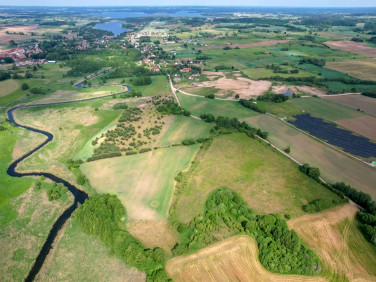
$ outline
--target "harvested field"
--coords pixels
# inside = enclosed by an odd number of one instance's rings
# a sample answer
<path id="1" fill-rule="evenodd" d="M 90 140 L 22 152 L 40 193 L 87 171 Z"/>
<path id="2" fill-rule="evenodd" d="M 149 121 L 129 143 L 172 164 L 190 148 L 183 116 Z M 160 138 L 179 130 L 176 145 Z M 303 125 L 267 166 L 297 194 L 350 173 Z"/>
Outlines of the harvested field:
<path id="1" fill-rule="evenodd" d="M 339 50 L 357 54 L 367 57 L 376 57 L 376 48 L 373 48 L 363 43 L 351 41 L 328 41 L 324 43 L 332 49 L 339 49 Z"/>
<path id="2" fill-rule="evenodd" d="M 268 271 L 261 265 L 258 256 L 258 247 L 256 242 L 253 238 L 243 235 L 239 235 L 227 239 L 207 247 L 194 253 L 173 258 L 166 263 L 166 270 L 170 277 L 175 281 L 291 281 L 325 281 L 325 279 L 318 277 L 314 277 L 295 275 L 289 275 L 275 274 Z"/>
<path id="3" fill-rule="evenodd" d="M 41 36 L 32 36 L 31 37 L 30 32 L 36 32 L 40 30 L 38 30 L 38 26 L 39 25 L 35 24 L 34 25 L 22 26 L 13 26 L 9 27 L 5 26 L 0 26 L 1 30 L 0 31 L 0 45 L 8 46 L 10 40 L 18 41 L 30 39 L 38 39 L 43 37 Z M 24 34 L 25 35 L 13 34 L 7 34 L 4 32 L 8 31 L 11 33 L 16 33 L 23 32 Z"/>
<path id="4" fill-rule="evenodd" d="M 209 81 L 202 82 L 203 87 L 214 87 L 220 90 L 216 94 L 216 96 L 220 96 L 224 97 L 228 96 L 229 91 L 235 94 L 239 94 L 241 98 L 247 99 L 264 94 L 268 90 L 272 84 L 271 82 L 259 80 L 260 81 L 253 80 L 247 79 L 249 78 L 239 77 L 229 78 L 221 73 L 215 73 L 215 75 L 207 73 L 203 73 L 208 75 Z M 223 75 L 219 78 L 218 77 L 219 75 Z"/>
<path id="5" fill-rule="evenodd" d="M 270 40 L 268 41 L 263 41 L 255 43 L 241 44 L 224 45 L 214 46 L 208 46 L 200 48 L 197 48 L 197 50 L 218 49 L 221 49 L 227 46 L 233 48 L 237 47 L 242 48 L 258 47 L 271 46 L 275 45 L 289 42 L 291 40 Z"/>
<path id="6" fill-rule="evenodd" d="M 310 248 L 314 250 L 319 256 L 323 262 L 323 270 L 322 275 L 331 281 L 335 280 L 366 281 L 375 281 L 376 277 L 376 251 L 372 245 L 368 243 L 357 227 L 355 220 L 355 215 L 358 209 L 354 204 L 350 203 L 343 206 L 337 207 L 320 213 L 307 215 L 290 220 L 288 223 L 289 228 L 294 229 Z"/>
<path id="7" fill-rule="evenodd" d="M 318 89 L 311 86 L 296 86 L 296 90 L 297 89 L 301 92 L 313 95 L 321 96 L 325 96 L 326 94 L 326 93 Z"/>
<path id="8" fill-rule="evenodd" d="M 9 80 L 1 81 L 0 84 L 0 97 L 2 97 L 7 95 L 18 89 L 19 86 L 18 82 L 12 79 L 7 79 Z"/>
<path id="9" fill-rule="evenodd" d="M 350 119 L 346 119 L 337 121 L 337 125 L 338 124 L 354 132 L 359 134 L 376 141 L 376 118 L 369 116 L 363 116 L 359 117 Z"/>
<path id="10" fill-rule="evenodd" d="M 362 95 L 354 95 L 336 96 L 328 95 L 324 97 L 321 97 L 331 101 L 354 109 L 359 109 L 364 112 L 371 115 L 376 116 L 376 99 Z"/>
<path id="11" fill-rule="evenodd" d="M 357 59 L 355 60 L 348 60 L 342 61 L 328 62 L 325 67 L 334 70 L 338 71 L 357 78 L 364 80 L 376 80 L 376 59 Z"/>

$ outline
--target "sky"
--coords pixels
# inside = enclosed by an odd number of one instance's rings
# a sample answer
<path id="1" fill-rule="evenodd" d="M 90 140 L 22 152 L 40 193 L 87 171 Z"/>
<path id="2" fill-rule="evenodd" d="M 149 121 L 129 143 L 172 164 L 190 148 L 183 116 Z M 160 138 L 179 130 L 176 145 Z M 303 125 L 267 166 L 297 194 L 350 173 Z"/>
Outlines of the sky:
<path id="1" fill-rule="evenodd" d="M 151 0 L 140 0 L 136 1 L 124 0 L 47 0 L 11 0 L 13 1 L 5 0 L 0 0 L 0 5 L 35 6 L 158 6 L 175 6 L 179 5 L 202 6 L 202 5 L 209 6 L 263 6 L 286 7 L 376 7 L 376 0 L 298 0 L 232 0 L 157 0 L 159 1 Z"/>

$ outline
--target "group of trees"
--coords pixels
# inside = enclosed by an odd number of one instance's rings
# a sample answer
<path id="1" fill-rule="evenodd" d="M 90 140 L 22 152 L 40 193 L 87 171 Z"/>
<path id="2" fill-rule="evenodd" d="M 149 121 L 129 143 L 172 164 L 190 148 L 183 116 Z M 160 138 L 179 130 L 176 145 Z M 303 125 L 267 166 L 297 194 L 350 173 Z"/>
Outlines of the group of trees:
<path id="1" fill-rule="evenodd" d="M 325 62 L 326 63 L 324 59 L 320 59 L 315 57 L 302 57 L 299 62 L 299 64 L 311 64 L 316 65 L 320 67 L 321 67 L 325 66 Z"/>
<path id="2" fill-rule="evenodd" d="M 267 112 L 263 109 L 261 109 L 253 99 L 245 100 L 247 99 L 240 99 L 239 102 L 241 105 L 252 110 L 256 111 L 257 112 L 264 113 Z"/>
<path id="3" fill-rule="evenodd" d="M 319 168 L 314 167 L 310 167 L 310 165 L 309 164 L 299 165 L 299 170 L 313 179 L 319 182 L 320 182 L 320 172 Z"/>
<path id="4" fill-rule="evenodd" d="M 264 267 L 270 271 L 277 273 L 290 274 L 315 275 L 320 269 L 319 260 L 315 254 L 304 245 L 294 230 L 289 230 L 285 221 L 280 215 L 261 215 L 255 214 L 238 194 L 226 188 L 219 188 L 210 194 L 205 205 L 205 210 L 203 214 L 196 217 L 187 225 L 181 223 L 177 229 L 182 235 L 183 241 L 174 247 L 172 251 L 174 255 L 179 255 L 199 249 L 218 241 L 223 237 L 218 238 L 218 234 L 226 234 L 226 237 L 233 236 L 239 234 L 246 234 L 254 238 L 257 242 L 260 251 L 259 258 Z"/>
<path id="5" fill-rule="evenodd" d="M 126 213 L 124 208 L 119 199 L 114 195 L 104 194 L 102 195 L 93 195 L 82 205 L 75 211 L 75 216 L 85 233 L 96 236 L 109 247 L 110 247 L 115 255 L 129 265 L 147 273 L 149 281 L 168 281 L 169 279 L 164 270 L 164 266 L 166 259 L 166 254 L 162 249 L 158 248 L 150 249 L 146 248 L 125 229 L 125 225 Z"/>
<path id="6" fill-rule="evenodd" d="M 239 132 L 243 132 L 247 134 L 248 136 L 253 137 L 257 135 L 264 139 L 267 139 L 268 133 L 263 131 L 260 129 L 255 128 L 251 126 L 245 122 L 241 122 L 236 118 L 231 118 L 227 117 L 219 116 L 216 118 L 211 114 L 203 114 L 199 116 L 202 120 L 208 123 L 215 123 L 215 125 L 214 129 L 218 131 L 220 133 L 227 133 L 230 131 L 224 130 L 224 131 L 220 129 L 226 129 L 235 130 Z"/>
<path id="7" fill-rule="evenodd" d="M 137 86 L 150 85 L 152 82 L 152 80 L 150 76 L 140 76 L 135 79 L 133 83 L 135 83 L 133 84 Z"/>
<path id="8" fill-rule="evenodd" d="M 268 101 L 276 103 L 281 103 L 286 101 L 290 98 L 288 96 L 281 94 L 267 93 L 263 95 L 257 97 L 257 100 L 264 101 Z"/>
<path id="9" fill-rule="evenodd" d="M 313 201 L 312 201 L 308 204 L 303 206 L 303 210 L 308 213 L 314 213 L 319 212 L 332 207 L 336 206 L 345 202 L 347 201 L 344 199 L 329 199 L 325 198 L 327 199 L 317 199 Z"/>

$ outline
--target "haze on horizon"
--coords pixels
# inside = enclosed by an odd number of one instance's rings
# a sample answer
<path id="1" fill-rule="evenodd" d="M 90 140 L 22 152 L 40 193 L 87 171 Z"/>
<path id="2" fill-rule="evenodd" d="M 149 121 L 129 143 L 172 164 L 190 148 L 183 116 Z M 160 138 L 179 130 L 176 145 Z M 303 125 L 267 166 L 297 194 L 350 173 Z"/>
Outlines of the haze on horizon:
<path id="1" fill-rule="evenodd" d="M 249 1 L 241 0 L 235 0 L 231 1 L 225 0 L 209 0 L 205 1 L 197 0 L 189 0 L 191 1 L 183 0 L 161 0 L 156 3 L 155 1 L 147 0 L 141 0 L 136 2 L 132 1 L 114 0 L 109 0 L 105 1 L 101 0 L 84 0 L 80 1 L 72 0 L 57 0 L 53 1 L 49 0 L 36 0 L 31 3 L 27 0 L 15 0 L 11 2 L 3 0 L 0 0 L 0 6 L 39 6 L 82 7 L 99 6 L 103 7 L 110 6 L 119 6 L 123 7 L 132 6 L 244 6 L 251 7 L 249 6 L 266 7 L 376 7 L 375 0 L 361 0 L 357 1 L 349 0 L 311 0 L 313 1 L 305 0 L 291 0 L 282 2 L 278 0 L 253 0 Z"/>

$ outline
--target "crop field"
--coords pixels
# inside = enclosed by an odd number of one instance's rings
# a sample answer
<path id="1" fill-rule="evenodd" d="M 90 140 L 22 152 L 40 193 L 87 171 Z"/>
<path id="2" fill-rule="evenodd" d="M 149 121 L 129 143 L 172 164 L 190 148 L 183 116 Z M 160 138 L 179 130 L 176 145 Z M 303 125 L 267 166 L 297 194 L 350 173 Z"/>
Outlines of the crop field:
<path id="1" fill-rule="evenodd" d="M 198 120 L 183 116 L 172 116 L 171 118 L 172 120 L 169 125 L 167 130 L 164 134 L 159 141 L 159 146 L 168 146 L 173 144 L 177 144 L 181 143 L 184 139 L 191 138 L 195 139 L 200 138 L 204 138 L 208 136 L 209 132 L 212 127 L 212 125 L 203 122 Z"/>
<path id="2" fill-rule="evenodd" d="M 190 111 L 194 115 L 199 116 L 202 114 L 212 114 L 215 116 L 222 116 L 242 118 L 260 115 L 259 113 L 241 106 L 239 103 L 232 101 L 227 101 L 204 98 L 185 95 L 181 93 L 177 93 L 179 99 L 181 103 L 183 108 Z"/>
<path id="3" fill-rule="evenodd" d="M 359 117 L 350 119 L 346 119 L 337 121 L 337 124 L 350 130 L 359 134 L 375 141 L 376 141 L 376 118 L 371 116 L 365 116 L 367 115 Z"/>
<path id="4" fill-rule="evenodd" d="M 166 265 L 166 270 L 170 277 L 174 281 L 261 281 L 325 281 L 325 279 L 318 277 L 314 277 L 295 275 L 289 275 L 275 274 L 268 271 L 261 265 L 258 256 L 258 247 L 256 242 L 253 238 L 243 235 L 239 235 L 227 239 L 190 254 L 176 257 L 168 261 Z"/>
<path id="5" fill-rule="evenodd" d="M 0 29 L 1 27 L 0 34 L 0 45 L 3 46 L 8 46 L 10 40 L 13 40 L 17 42 L 20 41 L 34 39 L 40 39 L 44 37 L 40 35 L 36 36 L 32 36 L 27 33 L 39 31 L 38 30 L 38 25 L 31 25 L 13 26 L 9 27 L 1 25 Z M 24 34 L 25 35 L 13 34 L 8 34 L 4 33 L 7 31 L 11 33 L 16 32 L 16 33 L 23 32 Z"/>
<path id="6" fill-rule="evenodd" d="M 330 144 L 331 144 L 344 149 L 344 151 L 352 154 L 366 158 L 372 158 L 372 160 L 376 159 L 376 143 L 372 142 L 368 139 L 361 136 L 355 135 L 350 131 L 337 127 L 336 124 L 327 122 L 320 118 L 312 117 L 310 114 L 294 115 L 295 121 L 288 121 L 293 124 L 300 129 L 307 131 L 312 135 L 325 140 Z"/>
<path id="7" fill-rule="evenodd" d="M 327 68 L 340 72 L 344 73 L 362 80 L 376 80 L 376 59 L 372 59 L 368 58 L 368 59 L 347 60 L 343 61 L 329 62 L 326 65 Z"/>
<path id="8" fill-rule="evenodd" d="M 354 204 L 348 204 L 343 206 L 334 208 L 320 213 L 299 217 L 288 221 L 289 228 L 295 230 L 308 246 L 315 251 L 323 262 L 323 266 L 322 275 L 330 281 L 347 281 L 345 280 L 374 281 L 376 278 L 376 252 L 375 247 L 370 244 L 359 230 L 355 219 L 355 215 L 358 209 Z"/>
<path id="9" fill-rule="evenodd" d="M 317 66 L 312 64 L 302 64 L 297 66 L 299 67 L 299 68 L 311 74 L 312 77 L 312 75 L 316 76 L 320 76 L 324 78 L 335 79 L 333 78 L 338 78 L 351 79 L 352 77 L 341 72 L 334 70 L 322 67 Z"/>
<path id="10" fill-rule="evenodd" d="M 376 57 L 376 48 L 373 48 L 363 43 L 351 41 L 329 41 L 325 43 L 325 44 L 331 48 L 335 49 L 339 49 L 339 50 L 358 54 L 367 57 Z"/>
<path id="11" fill-rule="evenodd" d="M 326 87 L 329 92 L 336 93 L 345 93 L 364 92 L 370 92 L 374 91 L 375 87 L 375 85 L 357 84 L 346 84 L 342 82 L 338 81 L 331 81 L 327 82 L 321 82 L 320 84 Z"/>
<path id="12" fill-rule="evenodd" d="M 239 44 L 223 45 L 219 45 L 209 46 L 200 48 L 196 48 L 199 50 L 216 49 L 221 49 L 225 47 L 226 46 L 233 48 L 237 47 L 241 49 L 244 48 L 258 47 L 271 46 L 275 45 L 289 42 L 291 40 L 270 40 L 268 41 L 262 41 L 253 43 L 243 44 Z"/>
<path id="13" fill-rule="evenodd" d="M 134 268 L 126 266 L 124 262 L 114 256 L 107 247 L 97 238 L 84 233 L 76 220 L 71 220 L 67 222 L 64 233 L 52 250 L 53 254 L 52 258 L 42 269 L 38 276 L 38 280 L 55 281 L 108 281 L 131 281 L 140 282 L 146 280 L 145 274 Z"/>
<path id="14" fill-rule="evenodd" d="M 7 95 L 18 89 L 19 85 L 17 81 L 16 80 L 8 79 L 9 80 L 1 81 L 0 84 L 0 97 L 2 97 Z"/>
<path id="15" fill-rule="evenodd" d="M 274 76 L 289 77 L 308 77 L 312 76 L 312 74 L 304 70 L 299 70 L 299 73 L 274 73 L 273 70 L 264 68 L 253 68 L 249 69 L 246 69 L 242 70 L 243 73 L 252 79 L 264 79 L 269 78 Z"/>
<path id="16" fill-rule="evenodd" d="M 95 190 L 100 193 L 107 193 L 116 194 L 122 202 L 126 208 L 129 221 L 140 220 L 162 220 L 167 218 L 167 216 L 174 187 L 174 178 L 179 172 L 188 168 L 199 146 L 195 145 L 193 146 L 183 146 L 161 149 L 137 155 L 100 160 L 92 162 L 84 163 L 81 167 L 83 172 L 87 177 Z"/>
<path id="17" fill-rule="evenodd" d="M 244 134 L 232 134 L 217 137 L 206 151 L 198 154 L 199 158 L 195 160 L 196 165 L 188 173 L 184 192 L 177 197 L 176 212 L 181 221 L 188 222 L 195 216 L 203 211 L 205 201 L 210 192 L 220 187 L 226 187 L 239 193 L 254 211 L 258 213 L 278 213 L 296 216 L 304 214 L 301 206 L 317 198 L 330 198 L 335 199 L 337 196 L 300 172 L 295 164 L 284 156 L 260 141 L 248 137 Z"/>
<path id="18" fill-rule="evenodd" d="M 311 166 L 319 168 L 323 178 L 331 182 L 339 182 L 343 181 L 356 188 L 371 195 L 372 197 L 376 197 L 376 192 L 374 184 L 376 181 L 375 169 L 343 154 L 321 143 L 306 135 L 277 119 L 266 115 L 245 119 L 249 124 L 268 131 L 269 133 L 268 139 L 274 144 L 280 148 L 291 147 L 290 155 L 302 163 L 309 163 Z"/>
<path id="19" fill-rule="evenodd" d="M 359 109 L 359 110 L 371 115 L 376 116 L 376 99 L 362 95 L 355 95 L 337 96 L 333 96 L 327 95 L 329 96 L 322 97 L 324 98 L 335 103 L 343 105 L 347 107 L 349 107 L 356 110 Z"/>
<path id="20" fill-rule="evenodd" d="M 339 120 L 345 119 L 356 118 L 364 115 L 364 114 L 348 107 L 339 105 L 337 103 L 331 102 L 332 98 L 324 99 L 313 97 L 311 98 L 290 99 L 288 102 L 298 107 L 306 113 L 309 113 L 315 116 L 323 118 L 323 119 L 335 122 Z"/>
<path id="21" fill-rule="evenodd" d="M 73 203 L 73 199 L 66 194 L 58 200 L 50 202 L 44 189 L 38 191 L 34 188 L 31 188 L 20 195 L 11 199 L 8 204 L 0 206 L 0 251 L 2 255 L 0 257 L 0 262 L 2 266 L 0 269 L 0 275 L 3 281 L 19 281 L 24 280 L 30 269 L 43 244 L 46 239 L 50 229 L 57 218 L 67 207 Z M 47 187 L 51 185 L 46 183 Z"/>

